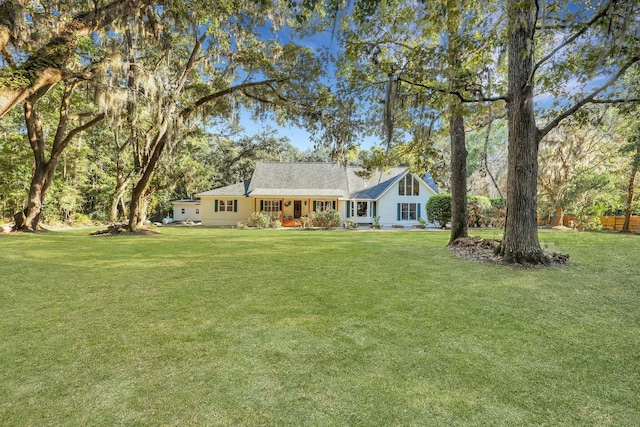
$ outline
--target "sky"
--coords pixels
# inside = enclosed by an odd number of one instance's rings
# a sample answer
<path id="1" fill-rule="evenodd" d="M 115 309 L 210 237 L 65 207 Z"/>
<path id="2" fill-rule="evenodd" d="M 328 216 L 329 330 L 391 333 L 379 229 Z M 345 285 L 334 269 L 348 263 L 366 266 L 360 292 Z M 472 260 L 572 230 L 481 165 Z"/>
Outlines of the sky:
<path id="1" fill-rule="evenodd" d="M 270 119 L 256 121 L 252 118 L 250 113 L 243 111 L 240 116 L 240 125 L 244 128 L 247 135 L 252 135 L 261 133 L 272 130 L 276 131 L 278 137 L 288 137 L 292 145 L 302 151 L 313 150 L 314 144 L 309 133 L 304 129 L 292 124 L 278 125 L 274 120 Z M 309 48 L 316 52 L 329 48 L 332 53 L 338 52 L 339 47 L 339 43 L 329 30 L 310 36 L 302 38 L 293 38 L 290 32 L 286 29 L 278 34 L 279 42 L 284 43 L 292 41 L 298 44 Z M 330 86 L 335 83 L 335 79 L 331 72 L 332 66 L 328 65 L 329 75 L 325 83 Z M 362 148 L 370 148 L 373 143 L 370 139 L 362 142 Z M 267 31 L 264 37 L 273 37 Z"/>

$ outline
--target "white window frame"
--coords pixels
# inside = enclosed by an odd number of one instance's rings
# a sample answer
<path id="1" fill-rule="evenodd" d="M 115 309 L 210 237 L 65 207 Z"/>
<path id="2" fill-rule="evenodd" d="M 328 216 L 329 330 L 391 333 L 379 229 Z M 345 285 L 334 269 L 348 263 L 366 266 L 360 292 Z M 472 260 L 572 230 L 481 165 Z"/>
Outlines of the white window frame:
<path id="1" fill-rule="evenodd" d="M 411 174 L 406 174 L 399 182 L 398 191 L 398 195 L 403 196 L 419 196 L 420 190 L 419 181 Z"/>
<path id="2" fill-rule="evenodd" d="M 234 201 L 232 200 L 219 200 L 218 205 L 218 211 L 221 212 L 233 212 L 234 208 Z"/>
<path id="3" fill-rule="evenodd" d="M 367 201 L 352 201 L 351 204 L 351 217 L 356 218 L 368 218 L 372 215 L 370 215 L 371 209 L 371 202 Z M 359 204 L 362 204 L 360 203 L 366 204 L 365 215 L 359 215 Z"/>
<path id="4" fill-rule="evenodd" d="M 263 200 L 263 209 L 261 209 L 265 212 L 269 212 L 271 213 L 280 211 L 280 200 Z"/>
<path id="5" fill-rule="evenodd" d="M 417 220 L 417 209 L 418 203 L 401 203 L 401 213 L 400 220 L 405 221 L 413 221 Z"/>
<path id="6" fill-rule="evenodd" d="M 322 211 L 326 211 L 333 210 L 333 200 L 316 200 L 316 210 Z"/>

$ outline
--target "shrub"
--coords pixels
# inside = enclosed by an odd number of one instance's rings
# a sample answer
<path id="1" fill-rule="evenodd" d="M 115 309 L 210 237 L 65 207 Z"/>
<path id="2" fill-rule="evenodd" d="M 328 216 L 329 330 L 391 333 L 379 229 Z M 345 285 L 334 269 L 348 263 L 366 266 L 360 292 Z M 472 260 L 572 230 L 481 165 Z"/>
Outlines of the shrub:
<path id="1" fill-rule="evenodd" d="M 265 213 L 259 212 L 253 212 L 247 221 L 247 225 L 251 227 L 264 228 L 268 228 L 271 223 L 271 217 Z"/>
<path id="2" fill-rule="evenodd" d="M 358 224 L 356 222 L 353 218 L 349 218 L 343 222 L 343 226 L 347 229 L 356 229 L 358 228 Z"/>
<path id="3" fill-rule="evenodd" d="M 68 222 L 75 226 L 86 225 L 91 225 L 93 222 L 91 218 L 87 215 L 81 213 L 77 213 L 77 212 L 70 215 Z"/>
<path id="4" fill-rule="evenodd" d="M 467 211 L 468 227 L 480 227 L 489 225 L 489 217 L 491 213 L 491 203 L 489 198 L 484 196 L 467 196 Z"/>
<path id="5" fill-rule="evenodd" d="M 499 228 L 503 228 L 505 223 L 506 213 L 506 198 L 492 198 L 490 200 L 491 206 L 487 214 L 488 218 L 488 222 L 487 226 L 492 227 Z"/>
<path id="6" fill-rule="evenodd" d="M 304 216 L 300 218 L 301 222 L 302 228 L 307 229 L 311 228 L 313 227 L 313 223 L 312 219 L 308 216 Z"/>
<path id="7" fill-rule="evenodd" d="M 440 194 L 429 197 L 426 206 L 426 211 L 428 220 L 433 223 L 438 223 L 442 228 L 446 228 L 446 224 L 451 220 L 451 195 L 447 194 Z"/>
<path id="8" fill-rule="evenodd" d="M 596 216 L 577 216 L 576 219 L 578 229 L 586 231 L 601 231 L 603 227 L 600 218 Z"/>
<path id="9" fill-rule="evenodd" d="M 324 211 L 316 210 L 313 217 L 313 222 L 314 226 L 321 228 L 334 228 L 338 227 L 341 223 L 341 217 L 339 213 L 335 210 L 326 210 Z"/>
<path id="10" fill-rule="evenodd" d="M 380 216 L 374 216 L 373 219 L 373 227 L 377 229 L 380 229 L 381 227 L 380 220 Z"/>

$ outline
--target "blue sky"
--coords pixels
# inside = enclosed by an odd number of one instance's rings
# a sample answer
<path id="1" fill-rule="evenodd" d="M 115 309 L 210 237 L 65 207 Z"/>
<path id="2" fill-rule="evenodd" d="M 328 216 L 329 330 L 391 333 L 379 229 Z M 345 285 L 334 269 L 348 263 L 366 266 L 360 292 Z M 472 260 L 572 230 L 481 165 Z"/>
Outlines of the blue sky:
<path id="1" fill-rule="evenodd" d="M 275 121 L 270 119 L 257 121 L 253 120 L 250 113 L 242 112 L 240 118 L 240 124 L 246 131 L 247 136 L 262 133 L 266 131 L 273 130 L 277 131 L 277 136 L 289 138 L 292 145 L 302 151 L 314 148 L 310 135 L 306 130 L 292 124 L 278 125 Z M 297 44 L 307 47 L 318 53 L 320 51 L 329 48 L 332 52 L 336 52 L 339 48 L 339 43 L 337 39 L 332 36 L 330 29 L 312 36 L 301 38 L 294 38 L 288 29 L 285 29 L 278 34 L 279 42 L 286 43 L 292 41 Z M 336 81 L 332 72 L 333 67 L 328 63 L 328 76 L 324 83 L 331 86 Z M 361 148 L 368 148 L 372 145 L 370 141 L 367 143 L 363 143 Z M 273 34 L 266 31 L 264 37 L 272 37 Z"/>

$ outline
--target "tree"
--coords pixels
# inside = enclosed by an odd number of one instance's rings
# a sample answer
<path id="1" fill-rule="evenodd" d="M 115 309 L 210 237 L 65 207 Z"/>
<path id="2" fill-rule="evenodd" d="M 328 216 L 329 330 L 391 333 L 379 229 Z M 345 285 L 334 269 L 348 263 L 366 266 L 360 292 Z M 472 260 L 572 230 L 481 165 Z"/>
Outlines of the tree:
<path id="1" fill-rule="evenodd" d="M 77 53 L 92 43 L 91 37 L 100 32 L 109 32 L 117 22 L 127 24 L 127 18 L 139 12 L 149 5 L 157 3 L 146 0 L 142 1 L 116 0 L 106 4 L 95 4 L 90 6 L 85 3 L 72 0 L 55 1 L 35 13 L 29 2 L 24 0 L 13 0 L 0 3 L 0 52 L 7 67 L 3 67 L 0 74 L 0 117 L 26 100 L 33 104 L 56 85 L 61 82 L 79 77 L 78 70 L 71 66 Z"/>
<path id="2" fill-rule="evenodd" d="M 115 118 L 120 126 L 123 141 L 120 147 L 128 146 L 133 152 L 132 187 L 129 208 L 129 228 L 133 231 L 143 226 L 154 183 L 153 176 L 166 150 L 187 139 L 199 122 L 206 126 L 213 120 L 232 121 L 239 110 L 246 109 L 261 117 L 268 111 L 280 120 L 301 120 L 320 105 L 325 92 L 316 81 L 322 67 L 310 50 L 291 43 L 282 45 L 264 35 L 266 26 L 279 27 L 293 17 L 286 5 L 245 1 L 239 1 L 235 8 L 222 4 L 212 8 L 208 3 L 199 7 L 199 2 L 177 3 L 147 12 L 119 39 L 116 47 L 127 62 L 113 65 L 109 70 L 109 90 L 104 93 L 107 109 L 127 112 Z"/>
<path id="3" fill-rule="evenodd" d="M 463 104 L 471 101 L 485 101 L 481 81 L 488 81 L 489 70 L 493 68 L 491 53 L 497 27 L 494 21 L 495 5 L 490 2 L 480 5 L 451 0 L 427 3 L 409 3 L 390 0 L 358 3 L 356 7 L 356 27 L 346 33 L 345 69 L 354 87 L 359 86 L 372 94 L 366 107 L 373 112 L 376 99 L 384 98 L 384 124 L 381 139 L 385 141 L 387 159 L 375 165 L 383 167 L 400 159 L 412 158 L 416 164 L 423 166 L 415 171 L 420 173 L 429 168 L 434 176 L 433 168 L 439 159 L 423 160 L 434 157 L 433 138 L 439 128 L 448 128 L 449 133 L 451 160 L 450 172 L 452 200 L 451 241 L 467 235 L 466 195 L 467 191 L 465 117 L 471 110 Z M 414 140 L 406 144 L 401 140 L 412 136 Z"/>
<path id="4" fill-rule="evenodd" d="M 538 176 L 539 196 L 550 203 L 553 210 L 553 214 L 551 222 L 552 226 L 563 225 L 564 210 L 567 204 L 567 194 L 573 172 L 579 168 L 587 166 L 593 168 L 604 165 L 614 158 L 619 145 L 615 141 L 619 119 L 607 108 L 598 108 L 593 111 L 583 110 L 581 114 L 568 119 L 541 140 L 539 152 L 539 172 Z"/>
<path id="5" fill-rule="evenodd" d="M 1 209 L 0 218 L 5 219 L 11 218 L 13 214 L 23 208 L 24 196 L 28 192 L 31 175 L 30 163 L 32 155 L 22 131 L 24 121 L 20 111 L 16 109 L 7 114 L 0 122 L 0 201 Z"/>
<path id="6" fill-rule="evenodd" d="M 54 99 L 59 99 L 59 106 L 57 110 L 57 123 L 53 132 L 46 131 L 40 112 L 41 98 L 38 94 L 24 99 L 24 115 L 28 139 L 33 153 L 34 167 L 26 205 L 23 211 L 14 214 L 14 230 L 23 230 L 34 231 L 40 229 L 39 221 L 44 200 L 53 180 L 58 163 L 63 152 L 76 135 L 93 126 L 104 119 L 104 114 L 87 111 L 82 111 L 78 114 L 72 114 L 72 97 L 79 84 L 81 80 L 65 81 L 64 91 L 60 91 Z M 73 123 L 78 123 L 74 128 L 68 129 Z M 53 123 L 47 123 L 46 125 L 53 127 Z M 48 138 L 49 133 L 54 136 Z"/>
<path id="7" fill-rule="evenodd" d="M 637 28 L 638 4 L 610 1 L 598 2 L 592 7 L 585 7 L 573 13 L 566 4 L 559 2 L 546 10 L 540 10 L 535 0 L 510 0 L 507 4 L 509 37 L 508 44 L 508 111 L 509 133 L 507 217 L 500 252 L 505 261 L 514 262 L 546 263 L 547 259 L 540 246 L 537 234 L 537 205 L 538 145 L 541 139 L 561 122 L 574 114 L 589 102 L 618 102 L 614 83 L 640 60 L 638 45 L 640 41 L 635 33 Z M 544 90 L 556 95 L 563 93 L 567 96 L 566 84 L 572 77 L 583 84 L 582 88 L 573 90 L 572 99 L 567 100 L 544 127 L 537 128 L 534 104 L 534 89 L 538 80 Z M 605 82 L 598 85 L 596 77 L 607 75 Z M 601 43 L 592 43 L 594 38 Z M 559 36 L 561 41 L 554 45 Z"/>
<path id="8" fill-rule="evenodd" d="M 638 120 L 636 113 L 629 129 L 627 143 L 622 147 L 621 152 L 623 154 L 630 155 L 630 161 L 625 208 L 625 218 L 622 230 L 624 232 L 629 232 L 630 221 L 635 197 L 636 176 L 640 168 L 640 120 Z"/>

